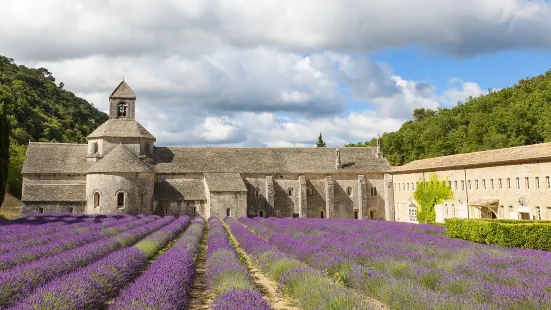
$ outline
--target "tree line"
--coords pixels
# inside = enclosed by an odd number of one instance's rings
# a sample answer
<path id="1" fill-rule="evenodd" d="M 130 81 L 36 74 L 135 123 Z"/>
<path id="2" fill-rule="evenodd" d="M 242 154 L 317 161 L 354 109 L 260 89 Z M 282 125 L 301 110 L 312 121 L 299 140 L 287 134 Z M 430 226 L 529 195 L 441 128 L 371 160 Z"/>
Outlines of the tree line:
<path id="1" fill-rule="evenodd" d="M 521 79 L 516 85 L 497 91 L 490 91 L 486 94 L 476 98 L 470 97 L 453 108 L 440 108 L 436 110 L 426 109 L 416 109 L 413 113 L 413 119 L 405 122 L 397 132 L 384 133 L 381 138 L 382 148 L 385 156 L 392 165 L 402 165 L 414 160 L 449 155 L 546 142 L 551 142 L 551 69 L 544 74 L 531 78 Z M 351 143 L 345 146 L 375 146 L 377 142 L 373 139 L 365 142 Z"/>

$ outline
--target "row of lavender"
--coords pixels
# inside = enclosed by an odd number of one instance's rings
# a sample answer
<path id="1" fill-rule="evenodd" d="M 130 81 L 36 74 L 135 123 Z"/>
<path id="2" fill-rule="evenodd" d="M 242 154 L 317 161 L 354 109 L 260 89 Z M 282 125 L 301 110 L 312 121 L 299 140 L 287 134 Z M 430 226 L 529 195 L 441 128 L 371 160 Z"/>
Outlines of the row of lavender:
<path id="1" fill-rule="evenodd" d="M 0 244 L 8 242 L 28 240 L 31 239 L 66 229 L 66 225 L 73 225 L 73 227 L 85 226 L 89 223 L 99 223 L 129 216 L 114 215 L 110 215 L 98 217 L 97 215 L 89 215 L 61 214 L 63 213 L 55 215 L 53 214 L 45 214 L 36 215 L 30 214 L 18 220 L 16 224 L 4 225 L 0 225 Z"/>
<path id="2" fill-rule="evenodd" d="M 253 280 L 246 267 L 240 260 L 239 256 L 235 248 L 229 241 L 228 235 L 220 220 L 216 216 L 209 218 L 209 227 L 207 256 L 206 281 L 214 299 L 211 309 L 216 310 L 232 310 L 251 309 L 266 310 L 270 309 L 269 305 L 255 288 Z"/>
<path id="3" fill-rule="evenodd" d="M 240 247 L 250 256 L 263 272 L 278 282 L 279 286 L 295 300 L 302 309 L 370 309 L 378 306 L 366 302 L 363 298 L 358 298 L 358 294 L 348 288 L 325 277 L 323 273 L 310 267 L 301 261 L 280 251 L 277 247 L 258 236 L 231 217 L 224 219 L 229 226 L 231 232 L 238 242 Z"/>
<path id="4" fill-rule="evenodd" d="M 81 269 L 57 278 L 50 282 L 38 288 L 31 294 L 16 305 L 13 309 L 96 309 L 105 307 L 107 302 L 118 294 L 121 289 L 133 281 L 148 265 L 151 258 L 177 236 L 184 231 L 189 222 L 189 217 L 183 216 L 176 220 L 172 217 L 164 217 L 165 225 L 131 247 L 118 250 Z"/>
<path id="5" fill-rule="evenodd" d="M 201 217 L 196 217 L 191 225 L 185 232 L 173 245 L 168 251 L 163 254 L 131 285 L 124 289 L 108 309 L 153 309 L 174 310 L 187 308 L 189 300 L 189 296 L 195 275 L 195 262 L 194 258 L 199 248 L 205 229 L 205 220 Z"/>
<path id="6" fill-rule="evenodd" d="M 50 256 L 65 251 L 70 250 L 91 242 L 110 236 L 114 235 L 129 228 L 126 223 L 134 221 L 136 219 L 131 217 L 127 217 L 120 220 L 113 219 L 99 224 L 92 223 L 75 228 L 70 225 L 59 231 L 35 239 L 38 244 L 30 241 L 12 242 L 6 246 L 4 254 L 0 255 L 0 270 L 7 270 L 17 265 L 27 263 L 43 257 Z M 148 222 L 154 219 L 149 217 Z"/>
<path id="7" fill-rule="evenodd" d="M 0 271 L 0 308 L 8 307 L 32 293 L 35 289 L 49 282 L 62 275 L 73 272 L 80 268 L 90 264 L 119 249 L 130 246 L 152 233 L 174 221 L 174 218 L 169 217 L 161 218 L 157 216 L 148 216 L 143 218 L 129 221 L 124 221 L 117 226 L 118 233 L 113 236 L 107 236 L 101 237 L 96 240 L 78 247 L 49 256 L 45 256 L 29 263 L 21 264 L 7 270 Z"/>
<path id="8" fill-rule="evenodd" d="M 315 268 L 322 270 L 357 290 L 386 303 L 393 308 L 408 309 L 547 309 L 551 308 L 551 252 L 500 248 L 447 238 L 440 233 L 441 228 L 423 228 L 413 224 L 378 221 L 362 221 L 342 219 L 333 219 L 321 221 L 317 219 L 249 219 L 243 218 L 239 220 L 267 239 L 269 243 Z"/>

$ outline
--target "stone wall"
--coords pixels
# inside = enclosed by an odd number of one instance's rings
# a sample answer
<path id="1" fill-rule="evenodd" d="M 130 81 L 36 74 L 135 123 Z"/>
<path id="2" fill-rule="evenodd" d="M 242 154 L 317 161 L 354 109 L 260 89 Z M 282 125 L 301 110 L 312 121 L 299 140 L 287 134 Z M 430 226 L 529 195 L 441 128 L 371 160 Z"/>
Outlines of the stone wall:
<path id="1" fill-rule="evenodd" d="M 210 196 L 210 216 L 217 216 L 224 217 L 228 215 L 228 209 L 229 209 L 231 217 L 237 218 L 242 217 L 247 215 L 247 196 L 246 192 L 211 192 L 209 196 Z"/>
<path id="2" fill-rule="evenodd" d="M 243 175 L 245 184 L 247 188 L 247 216 L 253 217 L 258 216 L 262 213 L 265 218 L 272 209 L 271 205 L 268 203 L 266 185 L 266 176 L 262 175 Z"/>
<path id="3" fill-rule="evenodd" d="M 451 183 L 454 198 L 442 203 L 443 210 L 445 218 L 457 216 L 458 208 L 464 207 L 469 203 L 479 199 L 494 198 L 499 199 L 498 218 L 518 218 L 516 213 L 521 205 L 529 207 L 533 218 L 551 219 L 551 189 L 548 185 L 547 178 L 551 176 L 551 163 L 527 163 L 496 166 L 435 171 L 441 180 L 447 178 Z M 424 177 L 428 178 L 429 172 L 421 172 L 417 173 L 393 173 L 393 179 L 396 221 L 408 221 L 408 207 L 410 199 L 417 205 L 413 198 L 413 186 L 419 179 Z M 470 218 L 478 218 L 484 216 L 476 207 L 468 207 L 468 214 Z M 520 188 L 517 188 L 516 178 L 519 178 Z M 525 181 L 528 177 L 528 187 Z M 511 185 L 509 189 L 507 178 Z M 478 188 L 475 186 L 478 180 Z M 501 178 L 501 188 L 499 182 Z M 539 179 L 539 188 L 537 184 Z"/>
<path id="4" fill-rule="evenodd" d="M 87 213 L 116 214 L 140 214 L 150 212 L 152 206 L 154 183 L 155 178 L 153 173 L 122 173 L 118 174 L 87 174 L 86 194 L 87 200 Z M 117 196 L 119 192 L 123 192 L 125 196 L 125 204 L 123 208 L 117 207 Z M 94 195 L 97 191 L 100 195 L 100 203 L 99 207 L 94 207 Z"/>
<path id="5" fill-rule="evenodd" d="M 39 212 L 41 207 L 43 212 L 71 212 L 77 214 L 85 213 L 86 209 L 86 202 L 83 201 L 79 202 L 32 202 L 22 203 L 22 208 L 21 213 L 32 212 Z"/>
<path id="6" fill-rule="evenodd" d="M 173 200 L 172 200 L 154 200 L 153 203 L 152 214 L 163 215 L 181 216 L 184 215 L 190 216 L 192 218 L 198 215 L 205 217 L 205 203 L 202 201 Z"/>
<path id="7" fill-rule="evenodd" d="M 296 212 L 298 215 L 299 197 L 299 188 L 298 175 L 280 175 L 279 177 L 274 179 L 275 203 L 275 207 L 274 214 L 270 214 L 271 216 L 288 217 L 292 217 Z"/>

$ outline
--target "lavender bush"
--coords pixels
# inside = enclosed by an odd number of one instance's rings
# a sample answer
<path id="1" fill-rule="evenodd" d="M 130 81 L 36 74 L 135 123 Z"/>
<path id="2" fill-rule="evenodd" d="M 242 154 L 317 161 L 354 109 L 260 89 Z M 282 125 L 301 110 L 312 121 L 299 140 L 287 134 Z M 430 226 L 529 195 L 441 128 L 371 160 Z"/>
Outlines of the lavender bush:
<path id="1" fill-rule="evenodd" d="M 207 257 L 206 282 L 214 297 L 212 309 L 216 310 L 229 309 L 252 309 L 250 305 L 256 305 L 258 309 L 270 309 L 269 305 L 255 289 L 252 279 L 245 265 L 241 262 L 237 253 L 234 247 L 229 241 L 227 233 L 220 220 L 216 216 L 209 218 L 209 229 Z"/>
<path id="2" fill-rule="evenodd" d="M 132 247 L 120 250 L 78 271 L 59 278 L 39 288 L 29 296 L 17 304 L 13 309 L 96 309 L 101 307 L 104 303 L 117 294 L 119 290 L 132 281 L 148 264 L 148 259 L 184 230 L 189 222 L 189 217 L 183 216 L 148 236 Z"/>
<path id="3" fill-rule="evenodd" d="M 343 219 L 271 219 L 257 220 L 241 219 L 253 227 L 257 224 L 267 225 L 259 230 L 271 228 L 310 245 L 322 247 L 325 251 L 348 261 L 348 270 L 341 269 L 349 285 L 362 291 L 366 294 L 384 302 L 393 308 L 408 309 L 551 309 L 551 278 L 548 274 L 551 269 L 551 252 L 502 248 L 446 238 L 441 227 L 390 222 Z M 314 255 L 304 260 L 311 266 L 318 264 L 319 260 Z"/>
<path id="4" fill-rule="evenodd" d="M 205 228 L 205 220 L 201 217 L 196 217 L 191 225 L 169 250 L 158 258 L 136 281 L 121 292 L 109 309 L 157 309 L 170 310 L 183 309 L 187 306 L 189 296 L 195 275 L 195 264 L 193 259 L 199 247 Z"/>
<path id="5" fill-rule="evenodd" d="M 27 264 L 19 265 L 11 269 L 0 272 L 0 308 L 6 307 L 12 304 L 18 300 L 28 295 L 37 287 L 55 279 L 60 276 L 76 270 L 80 267 L 85 266 L 123 247 L 129 246 L 137 242 L 158 229 L 172 222 L 175 218 L 167 217 L 161 219 L 157 216 L 151 216 L 136 221 L 125 224 L 129 227 L 135 227 L 110 238 L 97 241 L 78 248 L 61 253 L 60 254 L 40 259 Z"/>
<path id="6" fill-rule="evenodd" d="M 101 239 L 107 237 L 111 236 L 126 229 L 131 228 L 124 224 L 133 219 L 131 217 L 121 221 L 112 221 L 105 224 L 98 224 L 98 229 L 79 234 L 70 235 L 52 241 L 42 245 L 28 247 L 24 247 L 10 251 L 0 256 L 0 270 L 5 270 L 17 265 L 31 262 L 42 257 L 44 257 L 60 253 Z"/>
<path id="7" fill-rule="evenodd" d="M 303 309 L 369 309 L 371 305 L 368 305 L 351 290 L 326 278 L 322 273 L 313 269 L 302 262 L 286 255 L 260 237 L 253 233 L 234 219 L 230 218 L 224 219 L 229 225 L 231 231 L 239 243 L 240 247 L 252 257 L 262 270 L 278 282 L 284 291 L 296 300 Z"/>

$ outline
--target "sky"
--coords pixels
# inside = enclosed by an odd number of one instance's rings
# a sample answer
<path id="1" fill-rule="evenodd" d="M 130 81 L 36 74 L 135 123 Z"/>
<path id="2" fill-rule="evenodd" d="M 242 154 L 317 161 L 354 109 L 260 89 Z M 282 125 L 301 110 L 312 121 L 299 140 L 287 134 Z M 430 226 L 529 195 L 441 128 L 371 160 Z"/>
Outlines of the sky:
<path id="1" fill-rule="evenodd" d="M 541 0 L 236 0 L 168 0 L 155 2 L 140 0 L 94 1 L 72 0 L 19 0 L 2 3 L 0 13 L 0 54 L 14 59 L 16 63 L 31 67 L 45 67 L 69 90 L 92 103 L 101 111 L 108 111 L 108 97 L 123 77 L 137 95 L 136 119 L 156 137 L 158 146 L 179 145 L 298 147 L 312 147 L 321 132 L 328 146 L 341 146 L 350 142 L 367 141 L 379 134 L 398 130 L 416 108 L 452 107 L 466 98 L 483 95 L 490 89 L 499 89 L 514 85 L 519 79 L 542 74 L 551 68 L 551 3 Z"/>

